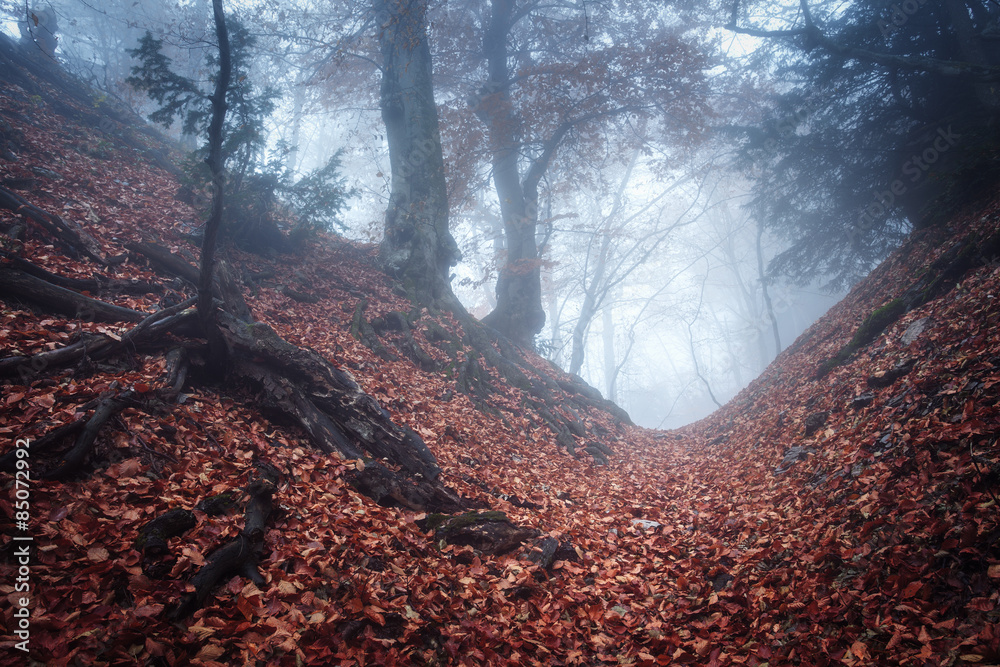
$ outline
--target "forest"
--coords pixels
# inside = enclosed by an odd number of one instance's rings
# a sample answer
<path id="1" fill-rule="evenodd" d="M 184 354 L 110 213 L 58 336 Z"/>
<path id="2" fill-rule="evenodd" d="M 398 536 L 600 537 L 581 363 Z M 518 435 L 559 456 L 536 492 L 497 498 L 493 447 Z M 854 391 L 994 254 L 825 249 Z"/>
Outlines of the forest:
<path id="1" fill-rule="evenodd" d="M 23 665 L 1000 665 L 1000 451 L 998 445 L 1000 234 L 1000 94 L 1000 6 L 991 0 L 726 0 L 641 3 L 628 0 L 420 0 L 104 2 L 0 0 L 0 616 L 0 664 Z"/>

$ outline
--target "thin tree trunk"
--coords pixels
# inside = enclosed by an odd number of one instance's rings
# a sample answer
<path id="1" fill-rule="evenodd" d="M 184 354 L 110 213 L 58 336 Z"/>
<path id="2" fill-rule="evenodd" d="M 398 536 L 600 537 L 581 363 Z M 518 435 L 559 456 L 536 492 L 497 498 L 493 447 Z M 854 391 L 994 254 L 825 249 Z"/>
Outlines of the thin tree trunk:
<path id="1" fill-rule="evenodd" d="M 611 249 L 612 237 L 611 225 L 621 209 L 625 192 L 639 157 L 639 151 L 635 149 L 615 195 L 611 209 L 603 221 L 600 230 L 595 233 L 601 236 L 601 243 L 594 269 L 594 274 L 588 286 L 586 274 L 593 237 L 588 245 L 587 260 L 584 265 L 584 274 L 581 279 L 585 296 L 581 313 L 573 332 L 570 373 L 579 373 L 584 357 L 587 331 L 593 318 L 601 307 L 616 277 L 614 273 L 606 282 L 605 277 L 608 271 L 608 261 Z"/>
<path id="2" fill-rule="evenodd" d="M 573 331 L 570 369 L 570 373 L 579 374 L 584 359 L 586 338 L 589 326 L 601 304 L 606 293 L 606 287 L 603 283 L 606 270 L 608 253 L 610 244 L 610 235 L 604 230 L 593 277 L 589 289 L 585 287 L 585 294 L 579 317 Z"/>
<path id="3" fill-rule="evenodd" d="M 777 320 L 767 286 L 768 285 L 764 266 L 761 239 L 762 241 L 763 227 L 762 223 L 758 221 L 757 225 L 756 248 L 758 275 L 761 284 L 761 288 L 766 311 L 771 322 L 775 346 L 775 358 L 782 350 Z"/>
<path id="4" fill-rule="evenodd" d="M 201 264 L 198 285 L 198 311 L 201 322 L 212 343 L 212 332 L 216 329 L 215 323 L 212 288 L 215 250 L 224 209 L 225 176 L 222 150 L 223 128 L 227 105 L 226 98 L 232 71 L 229 40 L 222 0 L 213 0 L 213 9 L 219 53 L 219 69 L 214 92 L 211 98 L 213 112 L 208 132 L 209 140 L 209 155 L 206 161 L 212 173 L 213 193 L 211 215 L 206 224 L 201 256 Z M 213 353 L 222 351 L 214 348 Z"/>
<path id="5" fill-rule="evenodd" d="M 616 382 L 618 371 L 616 361 L 615 338 L 615 325 L 612 308 L 609 302 L 602 310 L 602 321 L 603 329 L 602 334 L 604 358 L 604 369 L 606 393 L 606 399 L 616 401 Z"/>

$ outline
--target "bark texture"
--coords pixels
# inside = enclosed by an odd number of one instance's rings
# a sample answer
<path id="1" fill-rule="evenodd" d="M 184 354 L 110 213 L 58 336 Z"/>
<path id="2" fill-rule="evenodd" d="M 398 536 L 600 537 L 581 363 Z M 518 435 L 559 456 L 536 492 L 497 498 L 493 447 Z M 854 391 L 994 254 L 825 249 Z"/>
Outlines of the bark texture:
<path id="1" fill-rule="evenodd" d="M 379 41 L 383 62 L 380 105 L 389 147 L 391 171 L 391 193 L 385 221 L 385 234 L 381 249 L 381 259 L 388 273 L 399 280 L 414 300 L 427 306 L 444 299 L 452 300 L 448 272 L 460 257 L 458 246 L 449 232 L 447 191 L 437 114 L 431 78 L 431 58 L 426 31 L 427 0 L 373 0 L 372 5 L 380 27 Z"/>

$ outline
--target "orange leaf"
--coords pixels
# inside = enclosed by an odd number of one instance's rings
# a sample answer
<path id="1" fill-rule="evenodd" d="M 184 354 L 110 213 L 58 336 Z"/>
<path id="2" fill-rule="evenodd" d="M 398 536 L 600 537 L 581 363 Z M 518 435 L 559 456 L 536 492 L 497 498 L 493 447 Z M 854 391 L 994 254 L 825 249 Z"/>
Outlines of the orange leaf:
<path id="1" fill-rule="evenodd" d="M 860 641 L 855 641 L 851 647 L 851 651 L 855 657 L 860 659 L 865 660 L 869 659 L 869 655 L 867 645 Z"/>

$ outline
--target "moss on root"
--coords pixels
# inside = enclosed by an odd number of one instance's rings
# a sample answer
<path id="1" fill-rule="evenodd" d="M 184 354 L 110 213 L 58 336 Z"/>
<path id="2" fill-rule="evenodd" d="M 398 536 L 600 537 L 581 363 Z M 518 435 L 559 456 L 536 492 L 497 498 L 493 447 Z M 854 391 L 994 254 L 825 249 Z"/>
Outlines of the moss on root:
<path id="1" fill-rule="evenodd" d="M 905 303 L 900 298 L 896 298 L 872 312 L 858 328 L 849 346 L 856 350 L 875 340 L 881 333 L 905 314 L 907 310 Z"/>

